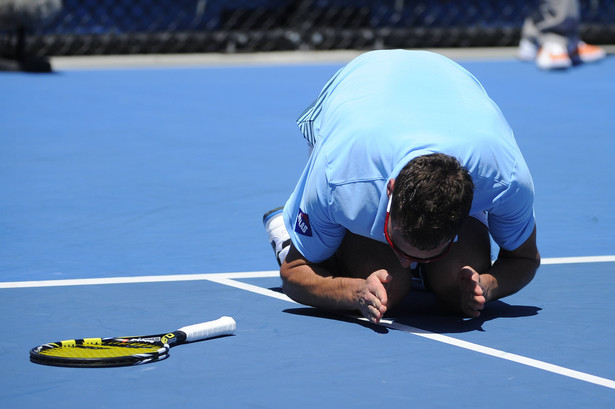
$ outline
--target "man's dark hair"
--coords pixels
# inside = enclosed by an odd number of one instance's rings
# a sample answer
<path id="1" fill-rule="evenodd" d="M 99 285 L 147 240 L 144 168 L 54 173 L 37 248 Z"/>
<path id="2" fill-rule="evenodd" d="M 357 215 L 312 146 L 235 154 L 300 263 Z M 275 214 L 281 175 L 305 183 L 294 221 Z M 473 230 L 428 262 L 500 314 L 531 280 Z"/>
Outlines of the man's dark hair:
<path id="1" fill-rule="evenodd" d="M 471 207 L 474 185 L 468 171 L 454 157 L 438 153 L 416 157 L 405 165 L 395 180 L 392 203 L 391 215 L 405 240 L 415 247 L 421 250 L 431 250 L 436 248 L 446 240 L 453 239 L 468 215 Z"/>

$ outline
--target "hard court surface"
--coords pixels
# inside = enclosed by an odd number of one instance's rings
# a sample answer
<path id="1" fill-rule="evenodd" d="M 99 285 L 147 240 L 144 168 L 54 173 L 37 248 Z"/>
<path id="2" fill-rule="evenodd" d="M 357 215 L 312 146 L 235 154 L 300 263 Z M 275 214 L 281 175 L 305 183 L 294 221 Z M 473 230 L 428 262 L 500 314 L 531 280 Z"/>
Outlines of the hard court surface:
<path id="1" fill-rule="evenodd" d="M 615 183 L 614 58 L 562 72 L 542 72 L 533 65 L 487 55 L 480 58 L 455 58 L 478 78 L 509 120 L 535 179 L 539 247 L 544 261 L 534 281 L 519 294 L 489 304 L 480 318 L 463 320 L 442 312 L 429 293 L 415 292 L 381 327 L 294 304 L 281 293 L 274 259 L 261 222 L 262 213 L 285 202 L 308 155 L 294 120 L 315 97 L 324 83 L 345 61 L 127 66 L 61 67 L 52 75 L 0 73 L 0 308 L 3 333 L 0 342 L 0 406 L 7 408 L 149 407 L 252 408 L 324 407 L 517 408 L 522 407 L 615 408 Z M 238 322 L 235 335 L 176 347 L 166 361 L 135 367 L 103 369 L 76 369 L 39 366 L 29 362 L 28 349 L 42 343 L 71 338 L 157 333 L 216 318 L 229 314 Z"/>

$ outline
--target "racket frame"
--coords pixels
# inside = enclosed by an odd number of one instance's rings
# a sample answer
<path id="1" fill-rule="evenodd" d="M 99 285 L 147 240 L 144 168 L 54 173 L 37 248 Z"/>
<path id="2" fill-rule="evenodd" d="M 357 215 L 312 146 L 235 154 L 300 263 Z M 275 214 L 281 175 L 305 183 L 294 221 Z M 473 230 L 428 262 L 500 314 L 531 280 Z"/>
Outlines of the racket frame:
<path id="1" fill-rule="evenodd" d="M 230 317 L 222 317 L 217 320 L 188 326 L 172 332 L 157 335 L 99 338 L 88 338 L 53 342 L 40 345 L 30 350 L 30 361 L 42 365 L 68 367 L 113 367 L 137 365 L 160 361 L 169 357 L 169 351 L 171 347 L 200 340 L 233 334 L 236 327 L 235 321 Z M 61 348 L 69 347 L 83 348 L 118 344 L 124 347 L 149 347 L 156 348 L 150 352 L 123 355 L 116 357 L 94 357 L 90 358 L 80 357 L 65 357 L 45 354 L 45 351 Z"/>
<path id="2" fill-rule="evenodd" d="M 169 357 L 169 351 L 171 347 L 185 343 L 186 334 L 181 331 L 176 331 L 170 333 L 154 335 L 122 337 L 98 338 L 90 338 L 60 341 L 44 344 L 31 349 L 30 354 L 31 362 L 44 365 L 71 367 L 112 367 L 138 365 L 164 360 Z M 128 348 L 132 346 L 157 348 L 151 352 L 124 355 L 117 357 L 104 357 L 82 358 L 48 355 L 44 352 L 55 349 L 75 347 L 80 348 L 90 345 L 94 347 L 96 345 L 103 346 L 112 344 L 121 344 Z"/>

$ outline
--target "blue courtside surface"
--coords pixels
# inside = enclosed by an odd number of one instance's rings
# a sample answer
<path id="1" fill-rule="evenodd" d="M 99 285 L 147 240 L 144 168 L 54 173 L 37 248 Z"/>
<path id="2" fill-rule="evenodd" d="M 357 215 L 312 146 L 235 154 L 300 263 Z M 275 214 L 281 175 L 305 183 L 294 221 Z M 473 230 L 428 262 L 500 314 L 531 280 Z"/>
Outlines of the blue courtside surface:
<path id="1" fill-rule="evenodd" d="M 604 61 L 561 72 L 544 72 L 513 59 L 458 60 L 480 80 L 509 120 L 535 179 L 539 247 L 545 261 L 534 281 L 520 293 L 490 304 L 479 319 L 460 320 L 441 311 L 429 293 L 416 292 L 390 316 L 398 328 L 378 326 L 300 306 L 281 297 L 275 262 L 261 222 L 262 213 L 284 203 L 302 169 L 308 153 L 294 121 L 327 80 L 343 63 L 96 69 L 63 69 L 49 75 L 0 73 L 0 300 L 3 334 L 0 344 L 0 406 L 8 408 L 108 408 L 122 405 L 223 408 L 404 407 L 436 408 L 615 407 L 615 221 L 615 162 L 615 56 Z M 135 367 L 103 369 L 79 369 L 38 366 L 29 362 L 28 349 L 42 343 L 70 338 L 156 333 L 215 318 L 229 314 L 238 322 L 235 335 L 176 347 L 166 361 Z M 108 278 L 106 285 L 86 280 Z"/>

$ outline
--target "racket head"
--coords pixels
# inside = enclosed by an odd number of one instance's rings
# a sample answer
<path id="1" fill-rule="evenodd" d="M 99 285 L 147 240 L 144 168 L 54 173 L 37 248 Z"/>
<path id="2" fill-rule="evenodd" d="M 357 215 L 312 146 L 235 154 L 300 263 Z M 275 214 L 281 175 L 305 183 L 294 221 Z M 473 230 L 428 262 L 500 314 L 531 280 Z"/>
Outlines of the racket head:
<path id="1" fill-rule="evenodd" d="M 112 367 L 136 365 L 163 360 L 169 356 L 169 340 L 177 340 L 174 333 L 159 335 L 147 336 L 108 338 L 90 338 L 60 341 L 41 345 L 30 350 L 30 362 L 44 365 L 70 367 Z"/>

